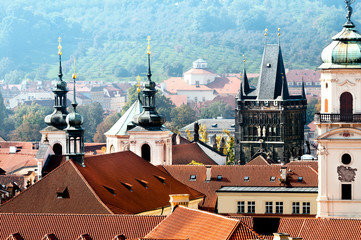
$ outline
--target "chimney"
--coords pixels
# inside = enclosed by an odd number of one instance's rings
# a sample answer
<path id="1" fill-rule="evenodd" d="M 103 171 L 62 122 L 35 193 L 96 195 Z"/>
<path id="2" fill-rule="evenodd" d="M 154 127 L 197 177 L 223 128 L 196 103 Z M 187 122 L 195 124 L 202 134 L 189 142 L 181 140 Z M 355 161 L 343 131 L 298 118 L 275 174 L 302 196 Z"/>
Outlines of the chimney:
<path id="1" fill-rule="evenodd" d="M 188 207 L 189 203 L 189 194 L 170 194 L 170 201 L 169 201 L 171 205 L 171 211 L 172 213 L 177 205 L 181 205 L 187 207 Z"/>
<path id="2" fill-rule="evenodd" d="M 281 166 L 280 173 L 280 180 L 283 184 L 284 183 L 287 181 L 287 167 L 283 166 Z"/>
<path id="3" fill-rule="evenodd" d="M 208 182 L 212 181 L 211 180 L 211 166 L 207 165 L 209 166 L 206 166 L 206 177 L 205 181 Z"/>
<path id="4" fill-rule="evenodd" d="M 17 151 L 17 147 L 15 146 L 10 146 L 9 151 L 10 154 L 15 154 Z"/>
<path id="5" fill-rule="evenodd" d="M 291 236 L 287 233 L 273 233 L 274 237 L 273 240 L 289 240 L 289 236 Z"/>

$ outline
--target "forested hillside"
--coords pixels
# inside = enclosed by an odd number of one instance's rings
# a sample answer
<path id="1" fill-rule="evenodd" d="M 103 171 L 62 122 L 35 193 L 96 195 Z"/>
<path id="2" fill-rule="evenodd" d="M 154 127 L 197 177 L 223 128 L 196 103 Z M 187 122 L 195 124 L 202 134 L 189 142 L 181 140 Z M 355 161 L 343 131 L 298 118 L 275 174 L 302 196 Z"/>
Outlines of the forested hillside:
<path id="1" fill-rule="evenodd" d="M 25 78 L 35 80 L 56 79 L 57 65 L 57 38 L 62 37 L 65 78 L 70 77 L 72 58 L 77 56 L 77 71 L 80 79 L 114 81 L 134 80 L 134 76 L 145 74 L 147 35 L 151 35 L 153 80 L 159 81 L 169 76 L 179 76 L 190 67 L 192 62 L 198 58 L 203 58 L 207 60 L 211 69 L 218 73 L 239 72 L 242 68 L 242 55 L 246 54 L 248 72 L 258 72 L 264 41 L 264 29 L 268 28 L 268 43 L 278 43 L 277 28 L 281 28 L 281 42 L 284 59 L 288 68 L 316 68 L 320 63 L 320 52 L 336 32 L 340 31 L 346 15 L 343 0 L 251 0 L 137 0 L 64 0 L 60 1 L 48 0 L 29 1 L 25 0 L 1 0 L 0 6 L 0 78 L 8 82 L 18 82 Z M 354 4 L 353 20 L 360 28 L 361 12 L 361 1 Z"/>

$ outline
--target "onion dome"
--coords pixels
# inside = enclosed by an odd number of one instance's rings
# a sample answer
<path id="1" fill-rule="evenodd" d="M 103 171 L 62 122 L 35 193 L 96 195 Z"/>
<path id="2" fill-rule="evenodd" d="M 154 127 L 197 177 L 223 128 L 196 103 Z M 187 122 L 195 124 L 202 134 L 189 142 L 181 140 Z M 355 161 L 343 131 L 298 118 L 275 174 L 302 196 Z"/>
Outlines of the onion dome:
<path id="1" fill-rule="evenodd" d="M 66 118 L 66 121 L 68 125 L 68 127 L 67 129 L 71 128 L 76 129 L 82 129 L 81 125 L 83 124 L 83 116 L 76 112 L 72 112 L 68 114 Z"/>
<path id="2" fill-rule="evenodd" d="M 348 11 L 347 17 L 346 17 L 348 21 L 343 25 L 342 31 L 335 35 L 332 39 L 333 41 L 322 51 L 321 58 L 323 63 L 320 67 L 321 69 L 330 68 L 361 68 L 361 35 L 355 30 L 355 26 L 351 20 L 352 9 L 350 5 L 351 3 L 350 1 L 346 1 L 346 8 Z"/>

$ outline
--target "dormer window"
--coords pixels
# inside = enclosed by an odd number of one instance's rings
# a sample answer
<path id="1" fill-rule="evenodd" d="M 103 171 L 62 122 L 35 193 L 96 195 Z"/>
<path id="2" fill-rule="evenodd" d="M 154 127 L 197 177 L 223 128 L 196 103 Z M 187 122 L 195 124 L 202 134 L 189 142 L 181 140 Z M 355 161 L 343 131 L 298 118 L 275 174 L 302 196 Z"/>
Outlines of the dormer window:
<path id="1" fill-rule="evenodd" d="M 57 197 L 58 199 L 69 198 L 69 192 L 67 188 L 66 186 L 66 188 L 58 189 L 57 192 Z"/>
<path id="2" fill-rule="evenodd" d="M 217 181 L 221 181 L 222 179 L 222 175 L 217 175 Z"/>
<path id="3" fill-rule="evenodd" d="M 218 124 L 216 123 L 212 124 L 213 129 L 214 128 L 217 128 Z"/>
<path id="4" fill-rule="evenodd" d="M 196 181 L 196 175 L 190 175 L 189 181 Z"/>
<path id="5" fill-rule="evenodd" d="M 270 178 L 270 182 L 275 182 L 276 178 L 275 176 L 271 176 Z"/>
<path id="6" fill-rule="evenodd" d="M 109 187 L 103 186 L 108 192 L 115 196 L 116 194 L 115 195 L 115 190 Z"/>
<path id="7" fill-rule="evenodd" d="M 303 181 L 303 177 L 301 176 L 298 177 L 298 182 L 302 182 Z"/>
<path id="8" fill-rule="evenodd" d="M 244 182 L 248 182 L 249 180 L 249 176 L 245 176 L 244 178 Z"/>

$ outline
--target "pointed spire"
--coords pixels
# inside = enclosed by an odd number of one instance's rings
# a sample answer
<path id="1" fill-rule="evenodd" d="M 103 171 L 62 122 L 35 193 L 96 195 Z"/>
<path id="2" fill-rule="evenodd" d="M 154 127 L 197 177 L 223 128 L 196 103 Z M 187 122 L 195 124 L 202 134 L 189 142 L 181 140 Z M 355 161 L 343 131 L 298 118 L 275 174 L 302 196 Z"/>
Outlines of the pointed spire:
<path id="1" fill-rule="evenodd" d="M 149 82 L 151 81 L 151 76 L 152 76 L 151 72 L 150 61 L 150 57 L 151 53 L 150 48 L 151 50 L 150 44 L 150 40 L 151 40 L 150 36 L 147 37 L 148 43 L 147 49 L 148 59 L 148 74 L 147 74 Z"/>
<path id="2" fill-rule="evenodd" d="M 243 55 L 243 69 L 241 85 L 240 92 L 240 99 L 241 99 L 249 93 L 250 89 L 250 87 L 246 72 L 245 63 L 246 62 L 245 55 Z"/>
<path id="3" fill-rule="evenodd" d="M 265 35 L 264 33 L 265 39 L 265 45 L 267 45 L 267 38 L 268 34 L 268 30 L 266 27 L 265 31 Z"/>
<path id="4" fill-rule="evenodd" d="M 58 77 L 59 75 L 59 80 L 62 81 L 62 75 L 63 77 L 62 68 L 61 59 L 62 51 L 62 47 L 61 42 L 62 40 L 60 36 L 58 39 L 58 44 L 59 42 L 58 47 L 59 63 L 59 72 Z"/>
<path id="5" fill-rule="evenodd" d="M 302 77 L 302 98 L 305 99 L 306 99 L 306 97 L 305 88 L 303 74 Z"/>
<path id="6" fill-rule="evenodd" d="M 74 56 L 74 73 L 72 75 L 74 87 L 73 85 L 73 101 L 72 105 L 74 109 L 74 112 L 76 112 L 76 108 L 78 104 L 76 100 L 76 80 L 77 76 L 75 71 L 75 67 L 76 59 Z"/>

